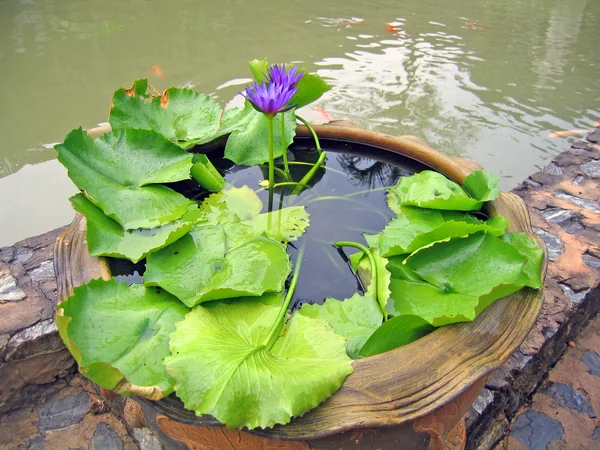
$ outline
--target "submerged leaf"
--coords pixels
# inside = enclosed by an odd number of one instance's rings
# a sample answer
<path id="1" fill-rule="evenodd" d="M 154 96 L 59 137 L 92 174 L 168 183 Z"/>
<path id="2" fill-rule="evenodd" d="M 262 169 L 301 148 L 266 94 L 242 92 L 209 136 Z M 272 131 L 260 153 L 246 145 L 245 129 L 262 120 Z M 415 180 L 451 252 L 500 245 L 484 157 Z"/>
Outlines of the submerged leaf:
<path id="1" fill-rule="evenodd" d="M 224 156 L 237 164 L 250 166 L 264 163 L 268 161 L 268 120 L 265 115 L 257 111 L 253 110 L 249 114 L 250 118 L 243 129 L 233 131 L 227 141 Z M 273 134 L 274 158 L 282 156 L 281 120 L 285 120 L 285 133 L 283 137 L 284 145 L 287 149 L 292 142 L 295 135 L 296 127 L 296 118 L 293 110 L 281 114 L 277 114 L 273 119 L 274 136 Z"/>
<path id="2" fill-rule="evenodd" d="M 89 251 L 94 256 L 109 256 L 128 259 L 135 263 L 146 257 L 149 253 L 172 243 L 190 231 L 194 225 L 203 219 L 203 213 L 199 211 L 197 205 L 190 205 L 189 210 L 181 218 L 153 229 L 123 230 L 118 223 L 104 214 L 101 209 L 96 206 L 81 193 L 69 198 L 74 208 L 86 217 L 86 237 Z"/>
<path id="3" fill-rule="evenodd" d="M 80 128 L 69 133 L 63 143 L 56 146 L 59 161 L 68 169 L 69 176 L 73 181 L 95 205 L 101 208 L 106 215 L 115 220 L 126 230 L 141 228 L 155 228 L 179 218 L 186 213 L 192 202 L 184 196 L 161 184 L 188 179 L 192 161 L 192 156 L 157 133 L 145 130 L 125 130 L 114 133 L 108 133 L 95 140 Z"/>
<path id="4" fill-rule="evenodd" d="M 169 335 L 175 328 L 176 322 L 182 320 L 189 309 L 171 295 L 159 289 L 147 289 L 139 285 L 128 286 L 113 280 L 92 280 L 86 285 L 75 288 L 73 296 L 60 304 L 57 319 L 60 334 L 78 363 L 80 372 L 103 387 L 123 393 L 132 393 L 157 399 L 170 393 L 173 387 L 173 380 L 167 373 L 162 361 L 169 353 Z"/>
<path id="5" fill-rule="evenodd" d="M 280 242 L 289 242 L 297 240 L 304 232 L 309 224 L 309 215 L 303 206 L 285 208 L 267 213 L 259 214 L 263 207 L 263 203 L 254 191 L 247 186 L 240 188 L 230 187 L 205 199 L 200 208 L 206 213 L 209 224 L 222 224 L 227 237 L 230 241 L 229 246 L 234 246 L 259 236 L 264 233 L 270 238 Z"/>
<path id="6" fill-rule="evenodd" d="M 291 270 L 291 264 L 285 246 L 264 236 L 257 237 L 233 248 L 229 248 L 223 228 L 218 226 L 198 226 L 188 234 L 174 243 L 148 256 L 144 281 L 145 285 L 158 285 L 175 295 L 189 307 L 206 301 L 244 296 L 259 296 L 266 292 L 277 292 L 283 289 L 284 283 Z"/>
<path id="7" fill-rule="evenodd" d="M 164 360 L 168 371 L 175 380 L 176 395 L 183 400 L 186 408 L 200 414 L 210 414 L 230 428 L 264 428 L 289 423 L 292 417 L 301 415 L 317 406 L 335 392 L 352 371 L 351 360 L 346 356 L 344 339 L 334 333 L 325 321 L 295 314 L 270 350 L 264 344 L 280 308 L 268 306 L 258 301 L 245 299 L 229 304 L 215 303 L 195 307 L 177 327 L 171 335 L 171 355 Z"/>
<path id="8" fill-rule="evenodd" d="M 186 88 L 170 88 L 164 91 L 162 95 L 152 96 L 146 91 L 147 85 L 147 80 L 139 80 L 134 83 L 134 92 L 118 89 L 113 96 L 109 121 L 113 129 L 135 128 L 149 130 L 153 130 L 171 140 L 179 143 L 185 148 L 212 136 L 216 134 L 219 127 L 221 112 L 220 106 L 207 95 L 201 94 Z"/>
<path id="9" fill-rule="evenodd" d="M 412 342 L 420 338 L 433 331 L 434 327 L 428 322 L 419 316 L 411 315 L 400 315 L 392 318 L 381 325 L 369 338 L 360 350 L 359 356 L 364 357 L 371 356 L 389 351 Z"/>

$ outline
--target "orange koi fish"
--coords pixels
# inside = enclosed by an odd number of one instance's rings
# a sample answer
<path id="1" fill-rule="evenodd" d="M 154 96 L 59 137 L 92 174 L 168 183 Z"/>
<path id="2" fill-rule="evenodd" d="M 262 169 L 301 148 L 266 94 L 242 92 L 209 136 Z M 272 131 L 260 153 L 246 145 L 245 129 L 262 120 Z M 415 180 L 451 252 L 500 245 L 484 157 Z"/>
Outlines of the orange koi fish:
<path id="1" fill-rule="evenodd" d="M 582 129 L 573 129 L 571 130 L 564 130 L 552 132 L 548 134 L 548 137 L 553 138 L 564 138 L 587 133 L 588 133 L 594 130 Z"/>
<path id="2" fill-rule="evenodd" d="M 151 68 L 152 73 L 156 75 L 157 77 L 161 79 L 165 79 L 165 75 L 163 70 L 160 66 L 156 65 L 152 65 Z"/>
<path id="3" fill-rule="evenodd" d="M 482 26 L 473 22 L 468 21 L 464 23 L 468 26 L 473 29 L 484 30 L 488 28 L 483 26 Z"/>
<path id="4" fill-rule="evenodd" d="M 322 108 L 320 107 L 314 107 L 313 109 L 321 118 L 327 122 L 330 122 L 334 120 L 333 117 Z"/>

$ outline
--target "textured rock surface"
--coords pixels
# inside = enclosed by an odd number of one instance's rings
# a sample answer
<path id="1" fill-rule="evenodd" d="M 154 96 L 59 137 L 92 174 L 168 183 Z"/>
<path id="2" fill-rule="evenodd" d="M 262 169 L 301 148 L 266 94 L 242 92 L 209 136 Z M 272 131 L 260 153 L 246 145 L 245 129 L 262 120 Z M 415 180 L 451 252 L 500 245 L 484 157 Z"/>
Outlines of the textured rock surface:
<path id="1" fill-rule="evenodd" d="M 562 355 L 584 326 L 600 309 L 600 181 L 598 170 L 600 163 L 600 150 L 592 140 L 593 136 L 600 136 L 599 130 L 558 156 L 542 171 L 532 175 L 514 191 L 529 207 L 534 231 L 547 245 L 549 259 L 542 312 L 534 328 L 520 348 L 503 367 L 490 375 L 486 388 L 467 415 L 468 436 L 467 449 L 491 449 L 509 430 L 509 423 L 519 417 L 519 426 L 529 423 L 534 415 L 517 416 L 522 407 L 540 385 L 548 371 Z M 543 387 L 545 400 L 572 414 L 584 415 L 589 421 L 594 421 L 599 407 L 590 400 L 590 392 L 575 385 L 568 380 L 556 380 L 555 384 Z M 577 362 L 593 378 L 593 373 L 600 374 L 599 347 L 589 349 Z M 511 437 L 512 448 L 547 448 L 539 443 L 527 447 L 522 438 L 529 427 Z M 565 431 L 560 448 L 592 448 L 571 446 L 572 434 L 562 420 Z M 589 445 L 593 427 L 586 431 Z M 549 413 L 545 413 L 550 419 L 561 420 Z M 555 448 L 553 442 L 548 448 Z"/>
<path id="2" fill-rule="evenodd" d="M 600 314 L 587 326 L 576 340 L 569 346 L 567 351 L 553 369 L 549 372 L 548 377 L 534 396 L 530 403 L 521 409 L 510 427 L 510 434 L 497 446 L 496 450 L 528 448 L 551 449 L 593 449 L 600 448 L 600 423 L 595 413 L 600 407 L 600 379 L 591 373 L 585 361 L 587 355 L 594 354 L 600 347 Z"/>
<path id="3" fill-rule="evenodd" d="M 52 384 L 59 378 L 69 379 L 74 370 L 73 361 L 60 339 L 53 318 L 56 301 L 56 284 L 53 271 L 52 253 L 55 240 L 62 228 L 18 243 L 13 246 L 0 249 L 0 331 L 0 413 L 4 413 L 36 403 L 52 395 L 56 389 Z"/>
<path id="4" fill-rule="evenodd" d="M 29 406 L 0 415 L 0 448 L 8 450 L 62 450 L 67 449 L 122 450 L 162 450 L 162 446 L 156 436 L 146 428 L 129 428 L 124 420 L 108 407 L 104 399 L 98 395 L 93 385 L 77 374 L 58 391 L 45 402 L 36 407 Z"/>

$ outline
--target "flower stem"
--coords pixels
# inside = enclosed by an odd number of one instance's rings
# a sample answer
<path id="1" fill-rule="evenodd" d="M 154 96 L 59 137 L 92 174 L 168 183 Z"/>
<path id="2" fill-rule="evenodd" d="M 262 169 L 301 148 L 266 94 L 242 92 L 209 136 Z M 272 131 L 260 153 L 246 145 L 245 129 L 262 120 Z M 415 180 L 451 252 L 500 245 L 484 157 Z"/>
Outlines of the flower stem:
<path id="1" fill-rule="evenodd" d="M 292 195 L 298 195 L 301 191 L 303 185 L 308 185 L 308 184 L 327 156 L 325 152 L 321 152 L 318 160 L 304 177 L 300 180 L 299 184 L 292 193 Z"/>
<path id="2" fill-rule="evenodd" d="M 290 304 L 296 287 L 299 274 L 304 254 L 305 246 L 303 245 L 298 252 L 293 276 L 288 290 L 282 305 L 281 305 L 279 313 L 267 337 L 264 342 L 266 349 L 270 350 L 273 346 L 278 338 L 284 322 L 283 319 L 284 319 Z"/>
<path id="3" fill-rule="evenodd" d="M 282 114 L 280 115 L 281 119 L 281 144 L 284 167 L 286 175 L 286 177 L 289 181 L 290 177 L 290 172 L 288 163 L 287 150 L 284 137 L 285 135 L 285 116 L 286 115 Z"/>
<path id="4" fill-rule="evenodd" d="M 274 175 L 274 167 L 273 144 L 274 146 L 273 137 L 273 116 L 266 115 L 268 122 L 268 142 L 269 176 L 269 200 L 268 211 L 271 212 L 272 210 L 273 197 Z"/>

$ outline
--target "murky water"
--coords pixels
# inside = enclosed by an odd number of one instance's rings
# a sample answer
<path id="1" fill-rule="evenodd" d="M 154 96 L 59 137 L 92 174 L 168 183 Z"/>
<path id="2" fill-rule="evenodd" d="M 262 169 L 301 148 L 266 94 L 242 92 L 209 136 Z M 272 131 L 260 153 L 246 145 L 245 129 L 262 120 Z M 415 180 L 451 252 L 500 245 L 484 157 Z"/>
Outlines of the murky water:
<path id="1" fill-rule="evenodd" d="M 113 90 L 147 76 L 156 88 L 188 85 L 212 95 L 225 105 L 248 80 L 247 59 L 267 57 L 274 62 L 297 62 L 327 78 L 334 87 L 316 104 L 336 119 L 348 119 L 368 129 L 394 134 L 412 134 L 428 140 L 434 147 L 453 155 L 471 157 L 501 176 L 502 188 L 509 189 L 569 144 L 564 140 L 548 138 L 550 131 L 575 128 L 588 129 L 600 118 L 600 3 L 596 0 L 494 0 L 441 2 L 428 0 L 323 2 L 312 0 L 277 2 L 262 0 L 183 0 L 161 1 L 5 0 L 0 2 L 0 99 L 0 246 L 68 223 L 73 215 L 67 197 L 76 190 L 55 158 L 51 143 L 61 141 L 68 131 L 79 126 L 92 127 L 105 120 Z M 310 120 L 323 120 L 311 107 L 302 113 Z"/>

